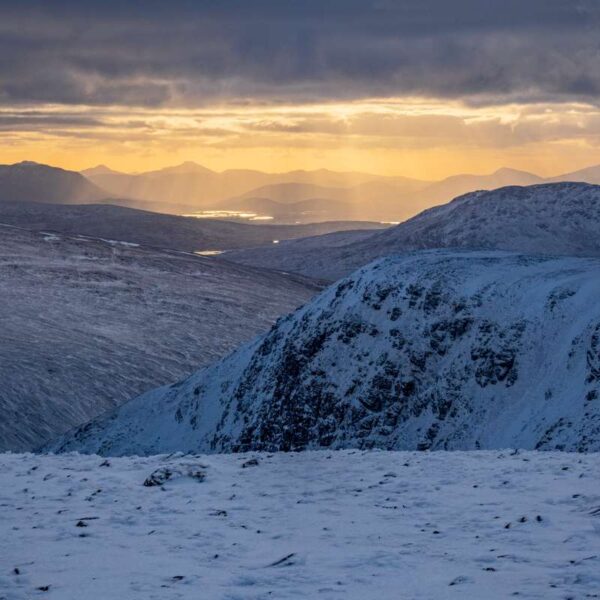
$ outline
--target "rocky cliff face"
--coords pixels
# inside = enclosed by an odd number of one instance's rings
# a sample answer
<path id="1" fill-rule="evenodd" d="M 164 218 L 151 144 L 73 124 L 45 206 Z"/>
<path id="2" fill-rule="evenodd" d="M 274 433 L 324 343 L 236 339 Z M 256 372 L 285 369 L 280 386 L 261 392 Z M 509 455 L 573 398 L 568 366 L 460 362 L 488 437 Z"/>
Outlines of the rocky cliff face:
<path id="1" fill-rule="evenodd" d="M 105 454 L 147 454 L 172 451 L 220 452 L 253 450 L 295 450 L 308 448 L 465 449 L 512 447 L 588 451 L 600 448 L 600 259 L 544 258 L 493 252 L 430 251 L 379 260 L 332 286 L 305 307 L 278 321 L 271 331 L 220 362 L 179 383 L 140 396 L 113 413 L 76 430 L 52 446 L 57 451 L 75 450 Z"/>

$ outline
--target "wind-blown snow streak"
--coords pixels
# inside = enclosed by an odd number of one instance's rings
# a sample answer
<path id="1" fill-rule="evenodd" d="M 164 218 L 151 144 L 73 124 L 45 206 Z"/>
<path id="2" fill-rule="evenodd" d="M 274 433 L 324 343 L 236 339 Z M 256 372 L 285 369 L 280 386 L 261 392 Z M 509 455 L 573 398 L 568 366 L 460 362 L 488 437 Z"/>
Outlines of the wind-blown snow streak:
<path id="1" fill-rule="evenodd" d="M 442 248 L 497 249 L 534 254 L 600 256 L 600 186 L 577 183 L 557 183 L 523 187 L 507 187 L 491 191 L 478 191 L 459 197 L 447 204 L 430 209 L 395 227 L 367 236 L 362 233 L 329 234 L 307 240 L 296 240 L 283 242 L 277 246 L 228 252 L 226 258 L 240 263 L 305 274 L 325 279 L 334 280 L 377 258 L 401 252 L 423 249 Z"/>
<path id="2" fill-rule="evenodd" d="M 330 288 L 294 314 L 279 320 L 273 329 L 220 362 L 179 383 L 140 396 L 118 410 L 75 431 L 51 446 L 54 451 L 76 450 L 107 455 L 149 454 L 179 450 L 213 452 L 318 448 L 465 449 L 514 447 L 590 451 L 600 448 L 600 259 L 530 257 L 497 252 L 431 251 L 384 259 L 368 266 Z"/>

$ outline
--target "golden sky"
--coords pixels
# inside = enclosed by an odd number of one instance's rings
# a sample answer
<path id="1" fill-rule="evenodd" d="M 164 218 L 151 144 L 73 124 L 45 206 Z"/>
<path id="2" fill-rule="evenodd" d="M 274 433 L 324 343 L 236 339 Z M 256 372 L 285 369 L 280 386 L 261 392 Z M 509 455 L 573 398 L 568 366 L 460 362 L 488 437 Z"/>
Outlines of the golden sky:
<path id="1" fill-rule="evenodd" d="M 123 106 L 85 106 L 38 105 L 34 107 L 0 108 L 0 118 L 11 125 L 0 130 L 0 162 L 9 163 L 27 159 L 77 170 L 103 163 L 115 169 L 129 172 L 150 170 L 191 160 L 216 170 L 244 168 L 275 172 L 297 169 L 324 168 L 431 179 L 438 179 L 457 173 L 486 173 L 504 166 L 532 171 L 542 175 L 556 175 L 600 162 L 600 109 L 586 103 L 515 104 L 487 107 L 473 107 L 460 102 L 421 98 L 384 98 L 345 102 L 290 104 L 225 104 L 193 109 L 163 109 Z"/>

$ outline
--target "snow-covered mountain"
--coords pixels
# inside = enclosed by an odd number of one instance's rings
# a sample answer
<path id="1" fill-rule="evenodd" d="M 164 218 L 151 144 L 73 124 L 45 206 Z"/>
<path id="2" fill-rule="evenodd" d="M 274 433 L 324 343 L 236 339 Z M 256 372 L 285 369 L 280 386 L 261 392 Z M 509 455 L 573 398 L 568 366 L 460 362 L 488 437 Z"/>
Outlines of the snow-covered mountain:
<path id="1" fill-rule="evenodd" d="M 398 449 L 483 449 L 511 447 L 589 451 L 600 450 L 600 260 L 591 258 L 549 258 L 485 251 L 430 251 L 383 259 L 365 267 L 326 291 L 290 316 L 280 319 L 270 331 L 216 364 L 179 383 L 140 396 L 114 412 L 84 426 L 51 445 L 50 450 L 120 455 L 184 451 L 214 452 L 348 447 Z"/>
<path id="2" fill-rule="evenodd" d="M 173 251 L 168 252 L 126 243 L 50 233 L 37 233 L 0 225 L 0 450 L 29 450 L 131 398 L 131 396 L 189 375 L 201 364 L 210 364 L 257 334 L 266 331 L 279 316 L 290 311 L 315 294 L 319 289 L 305 280 Z"/>
<path id="3" fill-rule="evenodd" d="M 329 237 L 282 243 L 278 246 L 230 252 L 226 258 L 240 263 L 305 274 L 324 279 L 334 280 L 377 258 L 400 252 L 422 249 L 444 248 L 498 249 L 530 253 L 600 256 L 600 187 L 583 183 L 555 183 L 522 187 L 506 187 L 491 191 L 473 192 L 457 198 L 448 204 L 432 208 L 397 226 L 367 237 L 361 234 Z"/>

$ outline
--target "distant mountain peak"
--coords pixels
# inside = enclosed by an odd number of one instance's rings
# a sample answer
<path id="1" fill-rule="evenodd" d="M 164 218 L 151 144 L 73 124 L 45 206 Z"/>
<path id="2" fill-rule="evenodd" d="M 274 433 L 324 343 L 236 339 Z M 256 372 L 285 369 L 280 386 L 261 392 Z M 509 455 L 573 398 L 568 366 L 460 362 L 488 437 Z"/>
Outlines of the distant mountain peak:
<path id="1" fill-rule="evenodd" d="M 16 173 L 22 171 L 22 169 L 26 169 L 30 171 L 40 171 L 49 172 L 57 174 L 72 174 L 80 177 L 80 173 L 59 167 L 54 166 L 29 160 L 24 160 L 16 163 L 8 164 L 0 164 L 0 169 L 5 173 L 12 172 Z"/>
<path id="2" fill-rule="evenodd" d="M 210 170 L 194 161 L 185 161 L 181 163 L 182 164 L 176 166 L 175 168 L 179 167 L 180 168 L 188 168 L 199 169 Z"/>
<path id="3" fill-rule="evenodd" d="M 600 184 L 600 163 L 595 165 L 592 165 L 579 170 L 567 173 L 552 178 L 548 181 L 576 181 L 596 184 Z"/>
<path id="4" fill-rule="evenodd" d="M 114 174 L 120 174 L 122 173 L 111 168 L 104 164 L 99 164 L 94 167 L 82 170 L 81 173 L 85 176 L 97 175 Z"/>
<path id="5" fill-rule="evenodd" d="M 31 172 L 36 171 L 45 171 L 57 173 L 67 173 L 71 171 L 58 167 L 34 161 L 24 160 L 13 164 L 5 165 L 0 165 L 1 167 L 15 171 L 19 171 L 25 169 Z"/>
<path id="6" fill-rule="evenodd" d="M 214 173 L 216 172 L 197 163 L 193 161 L 185 161 L 180 164 L 150 172 L 155 174 L 159 173 L 162 174 L 166 174 L 170 173 L 172 174 L 195 173 Z"/>
<path id="7" fill-rule="evenodd" d="M 536 175 L 527 171 L 522 170 L 508 167 L 500 167 L 491 174 L 494 175 L 511 175 L 520 174 L 525 175 L 532 176 L 536 177 Z"/>

